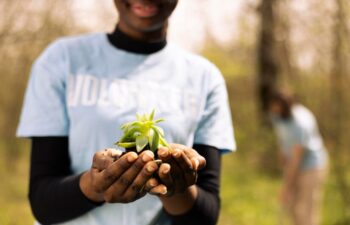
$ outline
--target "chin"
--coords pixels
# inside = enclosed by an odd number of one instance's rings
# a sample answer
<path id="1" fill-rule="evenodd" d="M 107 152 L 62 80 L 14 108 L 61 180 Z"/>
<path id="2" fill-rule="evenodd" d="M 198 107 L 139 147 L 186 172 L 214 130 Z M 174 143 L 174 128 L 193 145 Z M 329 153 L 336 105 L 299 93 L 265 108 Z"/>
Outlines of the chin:
<path id="1" fill-rule="evenodd" d="M 154 17 L 148 18 L 139 18 L 132 14 L 128 14 L 126 15 L 125 15 L 121 18 L 120 19 L 124 24 L 130 28 L 135 31 L 142 32 L 155 32 L 163 29 L 167 26 L 168 22 L 168 17 L 163 15 L 158 15 Z"/>
<path id="2" fill-rule="evenodd" d="M 120 18 L 125 24 L 134 30 L 141 32 L 153 32 L 164 28 L 167 24 L 168 19 L 172 13 L 176 6 L 177 0 L 172 0 L 168 1 L 162 0 L 147 1 L 137 0 L 115 0 L 119 12 Z"/>
<path id="3" fill-rule="evenodd" d="M 132 24 L 128 24 L 135 30 L 141 32 L 149 33 L 150 32 L 155 32 L 161 30 L 166 26 L 167 22 L 165 21 L 160 22 L 156 23 L 155 23 L 144 21 L 141 22 Z"/>

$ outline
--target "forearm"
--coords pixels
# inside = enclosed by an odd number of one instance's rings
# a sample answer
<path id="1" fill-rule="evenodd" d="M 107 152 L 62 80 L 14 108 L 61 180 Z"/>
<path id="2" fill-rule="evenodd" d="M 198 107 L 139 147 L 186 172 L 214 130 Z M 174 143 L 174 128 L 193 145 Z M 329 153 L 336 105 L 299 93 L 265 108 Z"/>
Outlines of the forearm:
<path id="1" fill-rule="evenodd" d="M 194 204 L 197 198 L 198 193 L 198 189 L 196 185 L 194 185 L 190 187 L 183 193 L 175 194 L 174 196 L 168 197 L 160 197 L 160 199 L 162 203 L 165 210 L 170 214 L 175 216 L 178 215 L 182 215 L 190 211 Z"/>
<path id="2" fill-rule="evenodd" d="M 35 217 L 41 224 L 50 224 L 64 222 L 80 216 L 101 204 L 99 203 L 95 203 L 87 199 L 79 187 L 80 175 L 71 175 L 64 177 L 52 177 L 42 178 L 31 184 L 29 196 L 31 207 Z"/>

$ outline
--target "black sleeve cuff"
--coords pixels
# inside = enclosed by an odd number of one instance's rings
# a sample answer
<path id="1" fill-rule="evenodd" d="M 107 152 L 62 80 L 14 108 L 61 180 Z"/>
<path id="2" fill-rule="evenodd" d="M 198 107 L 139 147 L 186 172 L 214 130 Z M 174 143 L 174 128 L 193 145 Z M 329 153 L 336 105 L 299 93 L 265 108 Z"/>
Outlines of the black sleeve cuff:
<path id="1" fill-rule="evenodd" d="M 216 196 L 212 194 L 207 192 L 200 188 L 198 188 L 198 195 L 196 200 L 191 210 L 185 214 L 176 216 L 171 215 L 164 210 L 167 215 L 171 220 L 173 225 L 193 225 L 197 224 L 206 225 L 214 225 L 217 223 L 219 212 L 220 204 L 220 200 Z"/>

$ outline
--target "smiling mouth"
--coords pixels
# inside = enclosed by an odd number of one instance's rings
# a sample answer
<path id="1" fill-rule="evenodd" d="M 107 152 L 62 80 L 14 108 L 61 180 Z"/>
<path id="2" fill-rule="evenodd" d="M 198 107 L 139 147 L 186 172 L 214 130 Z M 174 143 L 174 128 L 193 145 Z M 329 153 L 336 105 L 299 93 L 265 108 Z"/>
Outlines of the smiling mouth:
<path id="1" fill-rule="evenodd" d="M 159 12 L 161 7 L 156 4 L 139 2 L 134 2 L 136 3 L 129 3 L 128 5 L 133 13 L 138 17 L 143 18 L 150 18 L 156 16 Z"/>

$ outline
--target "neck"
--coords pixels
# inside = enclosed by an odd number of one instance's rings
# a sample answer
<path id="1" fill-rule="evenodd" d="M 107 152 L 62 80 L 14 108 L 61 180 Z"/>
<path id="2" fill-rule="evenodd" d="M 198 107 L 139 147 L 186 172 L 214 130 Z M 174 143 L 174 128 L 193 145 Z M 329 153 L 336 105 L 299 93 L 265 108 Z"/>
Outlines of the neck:
<path id="1" fill-rule="evenodd" d="M 166 39 L 168 23 L 166 23 L 161 27 L 160 28 L 153 31 L 146 31 L 148 32 L 139 31 L 132 29 L 124 23 L 121 20 L 118 25 L 118 29 L 125 34 L 130 37 L 136 40 L 144 42 L 156 42 L 161 41 Z"/>
<path id="2" fill-rule="evenodd" d="M 140 54 L 151 54 L 159 51 L 165 47 L 167 43 L 166 40 L 165 35 L 160 36 L 158 33 L 158 37 L 155 33 L 151 35 L 146 35 L 145 34 L 143 38 L 138 38 L 134 35 L 130 35 L 130 34 L 123 31 L 119 25 L 117 25 L 117 26 L 113 33 L 107 35 L 109 41 L 114 47 L 130 52 Z"/>

